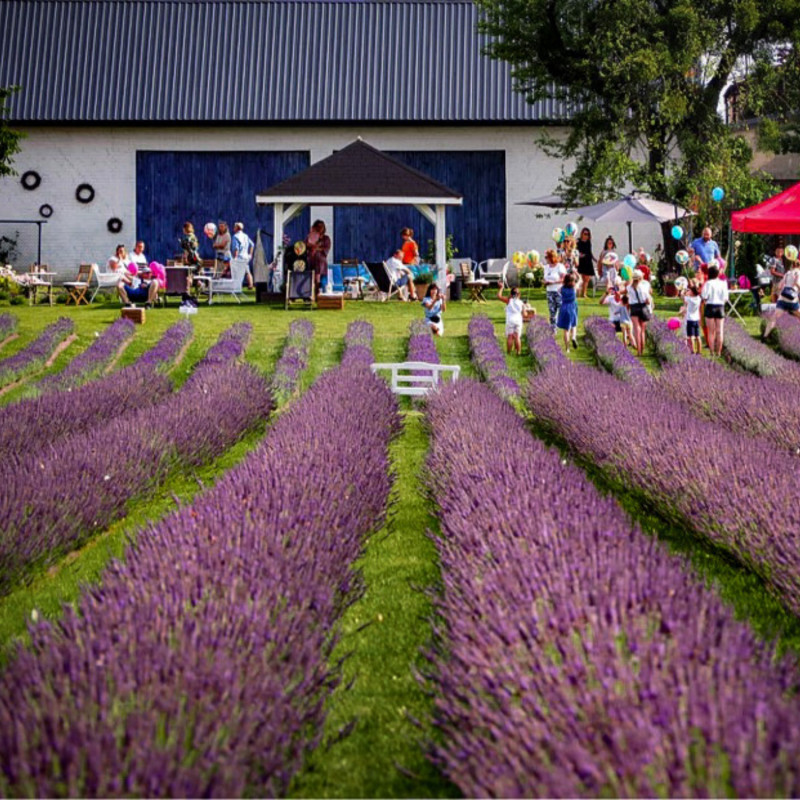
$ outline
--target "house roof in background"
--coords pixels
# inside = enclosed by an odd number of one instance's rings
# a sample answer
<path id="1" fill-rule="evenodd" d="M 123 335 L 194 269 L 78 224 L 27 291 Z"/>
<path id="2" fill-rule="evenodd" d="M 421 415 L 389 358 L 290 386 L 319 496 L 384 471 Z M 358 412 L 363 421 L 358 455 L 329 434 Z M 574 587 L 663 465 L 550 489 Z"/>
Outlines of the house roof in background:
<path id="1" fill-rule="evenodd" d="M 201 123 L 394 122 L 435 123 L 555 122 L 569 119 L 567 104 L 551 100 L 529 104 L 512 87 L 509 66 L 480 54 L 489 39 L 476 31 L 478 12 L 472 1 L 456 0 L 196 0 L 192 2 L 156 0 L 4 0 L 0 4 L 0 30 L 4 31 L 3 57 L 0 61 L 0 86 L 16 84 L 24 88 L 8 102 L 9 119 L 16 122 L 184 122 Z"/>
<path id="2" fill-rule="evenodd" d="M 460 205 L 463 197 L 445 185 L 410 167 L 359 139 L 347 146 L 289 178 L 259 193 L 256 200 L 260 204 L 279 202 L 297 202 L 323 204 L 393 204 L 406 202 Z"/>

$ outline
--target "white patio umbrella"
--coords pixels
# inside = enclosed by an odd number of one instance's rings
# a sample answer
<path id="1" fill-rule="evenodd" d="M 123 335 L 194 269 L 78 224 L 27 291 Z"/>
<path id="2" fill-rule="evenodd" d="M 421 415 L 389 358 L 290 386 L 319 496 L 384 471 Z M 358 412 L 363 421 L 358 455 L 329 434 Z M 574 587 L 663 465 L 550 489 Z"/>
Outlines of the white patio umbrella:
<path id="1" fill-rule="evenodd" d="M 632 223 L 637 222 L 662 223 L 694 215 L 695 213 L 676 204 L 667 203 L 634 193 L 620 198 L 593 205 L 571 209 L 575 214 L 598 222 L 618 223 L 624 222 L 628 225 L 629 246 L 628 250 L 632 252 Z"/>

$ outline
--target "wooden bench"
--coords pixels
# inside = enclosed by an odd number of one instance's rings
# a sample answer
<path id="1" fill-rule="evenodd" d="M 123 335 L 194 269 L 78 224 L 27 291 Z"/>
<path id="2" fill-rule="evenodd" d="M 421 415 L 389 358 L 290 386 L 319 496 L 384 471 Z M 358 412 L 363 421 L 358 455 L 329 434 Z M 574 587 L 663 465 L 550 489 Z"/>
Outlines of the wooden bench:
<path id="1" fill-rule="evenodd" d="M 397 363 L 373 363 L 370 367 L 373 374 L 380 370 L 391 370 L 391 388 L 393 393 L 401 395 L 422 396 L 426 394 L 441 382 L 443 374 L 451 373 L 453 381 L 458 379 L 461 367 L 457 365 L 446 365 L 423 362 L 401 362 Z M 422 370 L 424 374 L 413 374 Z"/>

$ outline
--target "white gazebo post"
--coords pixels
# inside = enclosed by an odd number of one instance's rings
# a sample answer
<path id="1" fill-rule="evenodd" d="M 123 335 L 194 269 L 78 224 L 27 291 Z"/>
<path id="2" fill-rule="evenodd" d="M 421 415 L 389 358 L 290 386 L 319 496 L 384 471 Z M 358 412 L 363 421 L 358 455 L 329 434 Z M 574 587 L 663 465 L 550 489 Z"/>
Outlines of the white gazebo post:
<path id="1" fill-rule="evenodd" d="M 436 204 L 435 229 L 435 235 L 437 278 L 437 282 L 443 297 L 447 297 L 447 282 L 446 233 L 446 223 L 445 206 L 441 204 Z"/>
<path id="2" fill-rule="evenodd" d="M 283 203 L 274 203 L 273 236 L 273 258 L 276 264 L 276 270 L 279 275 L 283 275 Z"/>

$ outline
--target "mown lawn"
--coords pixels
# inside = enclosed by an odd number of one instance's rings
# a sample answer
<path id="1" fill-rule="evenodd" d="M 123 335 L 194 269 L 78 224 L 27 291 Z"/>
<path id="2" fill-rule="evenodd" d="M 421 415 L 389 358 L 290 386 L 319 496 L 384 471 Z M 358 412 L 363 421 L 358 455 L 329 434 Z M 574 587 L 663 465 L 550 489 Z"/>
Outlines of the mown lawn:
<path id="1" fill-rule="evenodd" d="M 293 796 L 348 797 L 385 796 L 454 796 L 459 793 L 426 761 L 422 747 L 432 734 L 427 724 L 431 703 L 416 681 L 411 667 L 422 665 L 419 652 L 429 638 L 431 605 L 428 592 L 438 585 L 439 572 L 429 534 L 437 532 L 423 483 L 428 442 L 420 412 L 403 400 L 403 431 L 392 445 L 391 457 L 396 479 L 391 510 L 385 526 L 370 537 L 359 565 L 365 582 L 365 594 L 345 613 L 335 658 L 344 658 L 342 684 L 331 699 L 324 743 L 292 785 Z M 409 322 L 421 316 L 419 307 L 413 304 L 350 302 L 344 311 L 284 311 L 282 307 L 255 305 L 251 300 L 240 305 L 230 302 L 202 308 L 193 319 L 195 334 L 182 362 L 171 373 L 180 384 L 220 333 L 236 321 L 249 321 L 254 327 L 246 359 L 267 376 L 280 354 L 289 323 L 299 317 L 311 319 L 317 327 L 302 388 L 340 360 L 347 323 L 360 317 L 374 324 L 374 354 L 378 361 L 400 361 L 405 359 Z M 21 636 L 32 613 L 45 618 L 57 618 L 61 604 L 75 601 L 82 584 L 99 580 L 110 557 L 122 555 L 127 540 L 148 523 L 195 496 L 255 447 L 264 430 L 253 433 L 207 467 L 171 477 L 149 501 L 132 504 L 127 517 L 27 585 L 0 600 L 0 654 L 7 658 L 9 646 Z M 688 555 L 708 580 L 720 582 L 723 596 L 765 636 L 782 636 L 790 647 L 800 646 L 798 622 L 783 615 L 758 580 L 718 552 L 703 547 L 665 525 L 620 487 L 603 485 L 602 478 L 584 465 L 601 488 L 619 495 L 627 510 L 648 529 Z M 9 309 L 19 317 L 19 338 L 0 349 L 0 358 L 12 354 L 58 316 L 65 315 L 75 320 L 78 337 L 48 371 L 58 371 L 120 315 L 118 303 L 105 303 L 86 308 L 16 307 Z M 463 375 L 475 375 L 469 360 L 467 323 L 477 310 L 489 314 L 501 337 L 505 306 L 493 300 L 485 305 L 451 302 L 445 315 L 446 335 L 436 341 L 442 363 L 460 363 Z M 179 318 L 176 306 L 148 311 L 146 324 L 139 329 L 117 365 L 129 364 Z M 509 357 L 510 373 L 523 385 L 531 364 L 524 349 L 522 358 Z M 606 313 L 598 299 L 580 302 L 581 316 Z M 542 290 L 532 292 L 532 303 L 540 315 L 548 313 Z M 584 344 L 569 355 L 576 361 L 592 360 Z M 347 437 L 347 430 L 326 430 L 326 419 L 319 419 L 319 429 L 334 437 Z M 0 398 L 0 404 L 10 403 L 24 393 L 24 385 Z M 667 316 L 677 308 L 676 301 L 662 301 L 658 311 Z M 337 475 L 323 473 L 313 480 L 337 481 Z M 758 320 L 748 318 L 747 328 L 755 333 Z M 648 369 L 658 369 L 654 359 L 646 355 Z M 338 737 L 353 722 L 350 736 Z"/>

